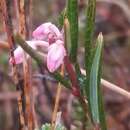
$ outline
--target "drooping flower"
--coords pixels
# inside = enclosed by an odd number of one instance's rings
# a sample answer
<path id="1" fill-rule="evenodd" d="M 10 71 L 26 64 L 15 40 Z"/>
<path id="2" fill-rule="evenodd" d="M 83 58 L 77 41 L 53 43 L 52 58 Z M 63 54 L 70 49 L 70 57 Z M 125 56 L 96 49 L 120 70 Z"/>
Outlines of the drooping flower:
<path id="1" fill-rule="evenodd" d="M 62 34 L 57 27 L 53 24 L 49 22 L 45 23 L 36 28 L 33 32 L 33 35 L 34 39 L 39 40 L 41 40 L 49 42 L 51 44 L 55 42 L 57 40 L 63 40 L 63 35 Z"/>
<path id="2" fill-rule="evenodd" d="M 14 59 L 16 64 L 21 64 L 23 62 L 24 58 L 24 51 L 19 45 L 14 51 Z M 26 41 L 27 44 L 35 50 L 36 50 L 38 46 L 45 48 L 43 49 L 48 49 L 49 45 L 50 44 L 44 41 Z M 12 58 L 10 58 L 9 61 L 10 64 L 14 64 L 12 63 L 14 62 Z M 30 55 L 27 55 L 27 59 L 29 56 Z"/>
<path id="3" fill-rule="evenodd" d="M 66 57 L 66 53 L 63 43 L 63 41 L 59 40 L 56 41 L 56 42 L 49 46 L 48 50 L 47 61 L 47 67 L 50 72 L 53 72 L 57 70 L 63 62 L 65 55 Z"/>
<path id="4" fill-rule="evenodd" d="M 14 59 L 16 64 L 19 64 L 23 62 L 24 52 L 23 50 L 20 46 L 16 48 L 14 52 Z M 12 56 L 9 60 L 9 63 L 12 64 L 14 63 Z"/>
<path id="5" fill-rule="evenodd" d="M 66 51 L 64 47 L 63 37 L 63 33 L 61 33 L 57 27 L 53 24 L 49 22 L 41 25 L 33 32 L 33 37 L 35 38 L 31 41 L 26 41 L 28 45 L 34 49 L 34 50 L 39 51 L 43 53 L 43 57 L 45 53 L 45 55 L 47 67 L 50 72 L 53 72 L 57 70 L 63 62 L 64 58 L 66 55 Z M 22 63 L 24 59 L 24 51 L 20 46 L 15 49 L 14 54 L 15 63 L 18 64 Z M 8 63 L 13 64 L 13 60 L 11 57 Z M 29 57 L 28 53 L 27 55 L 27 59 Z"/>

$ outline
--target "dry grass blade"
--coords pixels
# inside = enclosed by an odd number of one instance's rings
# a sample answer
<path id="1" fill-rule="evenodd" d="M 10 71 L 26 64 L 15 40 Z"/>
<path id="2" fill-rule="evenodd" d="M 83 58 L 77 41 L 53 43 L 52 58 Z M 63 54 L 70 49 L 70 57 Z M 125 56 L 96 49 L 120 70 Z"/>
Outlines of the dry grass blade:
<path id="1" fill-rule="evenodd" d="M 130 92 L 127 91 L 114 84 L 111 83 L 103 79 L 101 79 L 101 84 L 106 87 L 112 90 L 113 91 L 114 91 L 129 99 L 130 99 Z"/>
<path id="2" fill-rule="evenodd" d="M 101 78 L 101 83 L 104 87 L 108 88 L 117 93 L 129 99 L 130 99 L 130 92 L 129 92 L 114 84 L 113 84 L 106 80 L 102 79 Z M 86 75 L 86 73 L 84 69 L 81 69 L 82 74 L 85 75 Z"/>
<path id="3" fill-rule="evenodd" d="M 56 119 L 59 105 L 60 97 L 61 90 L 62 88 L 61 83 L 58 83 L 58 87 L 57 85 L 58 88 L 57 89 L 55 103 L 54 110 L 52 116 L 52 123 L 51 130 L 55 130 L 56 124 L 55 126 L 56 122 Z M 64 67 L 62 64 L 61 71 L 61 75 L 64 75 Z"/>

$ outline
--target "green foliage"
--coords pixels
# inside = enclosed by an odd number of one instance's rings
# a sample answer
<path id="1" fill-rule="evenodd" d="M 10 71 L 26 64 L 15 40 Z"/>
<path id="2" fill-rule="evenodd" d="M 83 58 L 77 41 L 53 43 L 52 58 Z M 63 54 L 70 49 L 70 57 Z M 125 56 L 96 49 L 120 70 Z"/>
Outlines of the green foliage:
<path id="1" fill-rule="evenodd" d="M 51 124 L 47 123 L 43 125 L 40 130 L 51 130 Z M 56 126 L 55 130 L 66 130 L 65 127 L 60 124 L 56 125 Z"/>
<path id="2" fill-rule="evenodd" d="M 73 63 L 75 63 L 77 59 L 77 55 L 78 43 L 78 0 L 68 0 L 67 7 L 67 17 L 69 21 L 70 25 L 70 31 L 71 43 L 70 54 L 70 58 Z"/>
<path id="3" fill-rule="evenodd" d="M 90 106 L 90 110 L 94 124 L 100 124 L 100 128 L 101 126 L 102 130 L 106 130 L 106 125 L 103 106 L 102 96 L 100 84 L 101 76 L 101 55 L 102 51 L 103 39 L 102 34 L 99 34 L 99 36 L 97 40 L 97 44 L 96 49 L 92 63 L 92 65 L 90 73 L 90 78 L 89 85 L 90 87 L 89 92 L 89 96 L 90 96 L 88 101 L 89 101 Z"/>
<path id="4" fill-rule="evenodd" d="M 95 49 L 93 49 L 94 43 L 94 32 L 95 16 L 96 4 L 96 0 L 88 0 L 87 7 L 86 18 L 85 43 L 85 66 L 87 77 L 85 85 L 85 95 L 87 96 L 88 100 L 88 102 L 90 114 L 92 116 L 91 118 L 93 122 L 97 127 L 99 124 L 102 130 L 106 130 L 106 125 L 105 121 L 104 110 L 103 106 L 101 90 L 100 86 L 100 82 L 101 76 L 100 78 L 101 72 L 101 61 L 102 43 L 102 38 L 101 33 L 99 37 L 98 36 L 97 45 Z"/>
<path id="5" fill-rule="evenodd" d="M 64 9 L 60 14 L 58 18 L 58 23 L 59 27 L 61 27 L 62 28 L 64 24 L 64 19 L 66 15 L 66 9 Z"/>
<path id="6" fill-rule="evenodd" d="M 85 35 L 85 67 L 88 79 L 86 83 L 86 84 L 89 88 L 89 83 L 90 71 L 92 63 L 92 49 L 93 45 L 92 45 L 94 37 L 93 36 L 94 31 L 95 17 L 96 1 L 97 0 L 88 0 L 87 6 L 86 19 Z M 89 97 L 89 92 L 88 95 Z"/>

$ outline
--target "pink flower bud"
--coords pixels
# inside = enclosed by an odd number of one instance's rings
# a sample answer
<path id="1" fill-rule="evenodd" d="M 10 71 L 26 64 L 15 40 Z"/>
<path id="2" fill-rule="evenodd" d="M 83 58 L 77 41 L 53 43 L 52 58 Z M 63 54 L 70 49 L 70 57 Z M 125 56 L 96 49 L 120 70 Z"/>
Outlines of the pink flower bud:
<path id="1" fill-rule="evenodd" d="M 63 43 L 63 41 L 59 40 L 57 40 L 54 44 L 50 45 L 48 49 L 47 62 L 47 67 L 50 72 L 53 72 L 58 69 L 63 62 L 64 58 L 65 55 L 66 57 L 66 53 Z"/>
<path id="2" fill-rule="evenodd" d="M 37 28 L 35 28 L 37 29 L 33 31 L 33 37 L 38 40 L 43 40 L 49 42 L 50 44 L 55 42 L 56 40 L 61 39 L 59 40 L 63 39 L 63 35 L 62 34 L 57 27 L 53 24 L 49 22 L 47 23 L 45 23 L 41 25 Z"/>

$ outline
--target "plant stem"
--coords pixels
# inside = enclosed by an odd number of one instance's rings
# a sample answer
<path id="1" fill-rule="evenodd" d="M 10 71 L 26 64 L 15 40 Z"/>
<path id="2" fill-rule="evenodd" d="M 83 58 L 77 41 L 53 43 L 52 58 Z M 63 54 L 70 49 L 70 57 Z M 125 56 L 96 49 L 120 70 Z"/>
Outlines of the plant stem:
<path id="1" fill-rule="evenodd" d="M 56 126 L 56 118 L 58 110 L 60 98 L 61 91 L 62 87 L 60 83 L 59 81 L 56 94 L 55 104 L 54 109 L 52 116 L 52 123 L 51 130 L 55 130 Z M 64 73 L 64 67 L 62 64 L 61 69 L 61 74 L 63 77 Z"/>
<path id="2" fill-rule="evenodd" d="M 17 35 L 16 33 L 15 38 L 16 43 L 20 45 L 30 56 L 36 60 L 38 64 L 44 65 L 43 62 L 44 58 L 42 58 L 42 56 L 30 47 L 22 37 L 18 34 Z"/>
<path id="3" fill-rule="evenodd" d="M 31 37 L 32 29 L 32 0 L 24 0 L 25 2 L 25 9 L 24 7 L 25 11 L 25 15 L 26 13 L 25 17 L 25 21 L 26 33 L 26 38 L 30 39 L 29 38 Z"/>
<path id="4" fill-rule="evenodd" d="M 25 109 L 23 109 L 24 113 L 25 121 L 26 127 L 27 125 L 28 130 L 33 130 L 34 128 L 34 124 L 33 109 L 33 105 L 34 107 L 33 101 L 30 100 L 33 99 L 33 96 L 31 84 L 31 60 L 27 59 L 27 56 L 25 52 L 24 54 L 23 68 L 24 78 L 24 87 L 23 91 L 24 95 L 23 94 L 25 101 Z M 26 20 L 27 15 L 29 18 L 29 14 L 27 10 L 24 10 L 30 5 L 25 3 L 25 0 L 20 0 L 19 3 L 19 17 L 20 15 L 19 24 L 19 32 L 23 38 L 24 39 L 28 38 L 27 37 L 27 30 L 28 28 Z"/>
<path id="5" fill-rule="evenodd" d="M 18 79 L 17 67 L 16 67 L 14 55 L 13 51 L 15 47 L 14 43 L 13 30 L 11 14 L 10 15 L 11 11 L 11 1 L 9 0 L 1 0 L 0 3 L 1 11 L 3 16 L 3 20 L 4 22 L 7 35 L 9 47 L 10 49 L 10 53 L 11 57 L 13 60 L 14 61 L 12 66 L 13 72 L 13 76 L 17 91 L 18 90 L 20 90 L 21 89 L 20 82 Z M 22 97 L 20 97 L 22 96 L 18 97 L 18 106 L 19 116 L 20 126 L 20 130 L 21 130 L 25 127 L 25 123 L 22 109 Z"/>

